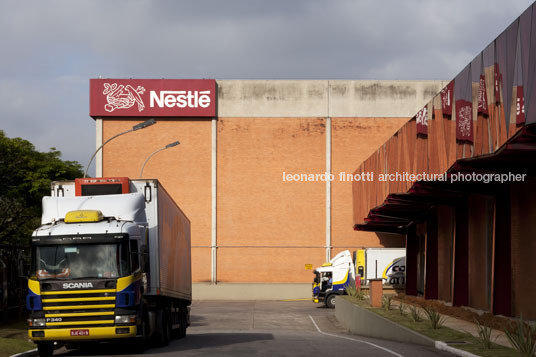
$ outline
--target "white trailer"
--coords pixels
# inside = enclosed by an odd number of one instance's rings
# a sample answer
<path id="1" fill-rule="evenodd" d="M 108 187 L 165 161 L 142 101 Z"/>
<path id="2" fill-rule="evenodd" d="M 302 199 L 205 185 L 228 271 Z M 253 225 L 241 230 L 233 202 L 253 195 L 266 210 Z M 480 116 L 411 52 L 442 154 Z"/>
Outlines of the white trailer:
<path id="1" fill-rule="evenodd" d="M 364 256 L 365 257 L 364 272 L 364 284 L 368 284 L 369 279 L 375 279 L 382 278 L 384 285 L 400 286 L 405 284 L 405 257 L 406 253 L 405 249 L 395 248 L 366 248 Z M 358 270 L 362 263 L 358 262 Z"/>

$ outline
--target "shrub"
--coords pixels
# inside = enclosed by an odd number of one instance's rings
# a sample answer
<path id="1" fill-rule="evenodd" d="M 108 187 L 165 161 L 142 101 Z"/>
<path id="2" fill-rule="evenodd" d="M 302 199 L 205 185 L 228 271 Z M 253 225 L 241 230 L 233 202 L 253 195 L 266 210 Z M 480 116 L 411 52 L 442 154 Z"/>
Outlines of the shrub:
<path id="1" fill-rule="evenodd" d="M 391 304 L 393 296 L 391 295 L 384 295 L 382 299 L 382 307 L 386 310 L 384 311 L 389 311 L 391 307 Z"/>
<path id="2" fill-rule="evenodd" d="M 444 322 L 446 318 L 445 316 L 441 316 L 436 310 L 430 307 L 424 307 L 425 314 L 427 315 L 428 319 L 430 322 L 432 329 L 438 329 L 442 327 Z"/>
<path id="3" fill-rule="evenodd" d="M 536 327 L 532 328 L 523 321 L 522 317 L 517 323 L 513 330 L 506 329 L 504 332 L 512 347 L 517 351 L 520 356 L 524 356 L 531 357 L 536 355 L 536 343 L 534 336 L 536 333 Z"/>
<path id="4" fill-rule="evenodd" d="M 474 320 L 477 327 L 478 332 L 479 336 L 479 341 L 484 349 L 490 349 L 491 347 L 491 333 L 492 329 L 489 327 L 480 324 L 480 322 L 475 318 Z"/>
<path id="5" fill-rule="evenodd" d="M 346 289 L 347 294 L 352 298 L 355 299 L 360 300 L 364 300 L 365 296 L 363 291 L 352 286 L 348 286 Z"/>
<path id="6" fill-rule="evenodd" d="M 351 297 L 356 298 L 358 293 L 357 289 L 353 286 L 349 285 L 346 289 L 347 294 Z"/>
<path id="7" fill-rule="evenodd" d="M 406 305 L 401 302 L 400 302 L 398 306 L 398 309 L 401 315 L 404 316 L 406 315 Z"/>
<path id="8" fill-rule="evenodd" d="M 418 322 L 422 320 L 422 315 L 419 309 L 415 306 L 411 305 L 409 308 L 410 312 L 410 316 L 411 318 L 414 322 Z"/>

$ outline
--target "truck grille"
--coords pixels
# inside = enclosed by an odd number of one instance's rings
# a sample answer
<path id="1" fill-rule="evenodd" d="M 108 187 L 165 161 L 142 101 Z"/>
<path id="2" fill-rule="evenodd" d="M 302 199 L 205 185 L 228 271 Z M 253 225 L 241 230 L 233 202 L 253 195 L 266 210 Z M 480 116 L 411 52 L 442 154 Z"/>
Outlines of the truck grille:
<path id="1" fill-rule="evenodd" d="M 53 291 L 42 291 L 42 305 L 45 313 L 46 325 L 47 328 L 74 328 L 83 326 L 100 327 L 114 325 L 114 313 L 116 298 L 116 293 L 115 289 L 101 289 L 97 290 Z"/>

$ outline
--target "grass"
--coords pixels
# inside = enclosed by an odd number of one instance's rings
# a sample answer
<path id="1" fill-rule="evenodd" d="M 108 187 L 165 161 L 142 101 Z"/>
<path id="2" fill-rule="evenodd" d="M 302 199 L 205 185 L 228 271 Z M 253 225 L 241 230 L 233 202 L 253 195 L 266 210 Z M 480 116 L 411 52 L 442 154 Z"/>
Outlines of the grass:
<path id="1" fill-rule="evenodd" d="M 487 357 L 509 357 L 518 355 L 513 349 L 509 348 L 493 343 L 489 349 L 483 348 L 481 341 L 477 338 L 465 332 L 454 330 L 445 326 L 435 329 L 430 328 L 430 321 L 422 319 L 416 322 L 411 318 L 411 305 L 405 305 L 409 307 L 410 313 L 402 315 L 399 309 L 395 309 L 387 311 L 383 308 L 373 308 L 365 301 L 355 299 L 345 296 L 347 300 L 361 307 L 369 310 L 400 325 L 417 332 L 434 340 L 447 342 L 452 347 L 472 353 L 476 355 Z"/>
<path id="2" fill-rule="evenodd" d="M 2 323 L 0 326 L 0 357 L 7 357 L 14 354 L 37 348 L 33 342 L 28 342 L 27 327 L 26 319 L 21 321 Z"/>

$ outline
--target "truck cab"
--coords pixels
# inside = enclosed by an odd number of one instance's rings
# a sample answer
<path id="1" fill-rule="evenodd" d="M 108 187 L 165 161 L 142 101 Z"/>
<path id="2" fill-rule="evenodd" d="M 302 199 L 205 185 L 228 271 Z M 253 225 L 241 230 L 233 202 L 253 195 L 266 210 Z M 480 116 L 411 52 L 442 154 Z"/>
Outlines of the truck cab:
<path id="1" fill-rule="evenodd" d="M 134 183 L 125 178 L 122 190 L 112 186 L 113 193 L 106 192 L 105 185 L 86 187 L 69 182 L 53 183 L 51 196 L 43 197 L 42 225 L 33 232 L 31 240 L 32 259 L 26 304 L 30 313 L 28 335 L 37 345 L 41 356 L 52 355 L 55 342 L 74 345 L 89 341 L 111 341 L 132 338 L 139 342 L 147 342 L 151 337 L 164 346 L 170 341 L 172 328 L 179 328 L 179 337 L 184 337 L 189 321 L 189 306 L 191 302 L 190 227 L 187 218 L 156 180 L 138 180 Z M 100 182 L 117 184 L 117 179 L 100 179 Z"/>
<path id="2" fill-rule="evenodd" d="M 312 272 L 315 274 L 312 288 L 314 303 L 323 303 L 328 307 L 333 308 L 335 305 L 335 297 L 338 295 L 344 295 L 348 286 L 355 286 L 355 267 L 352 255 L 347 249 L 337 255 L 328 262 L 317 268 Z"/>

